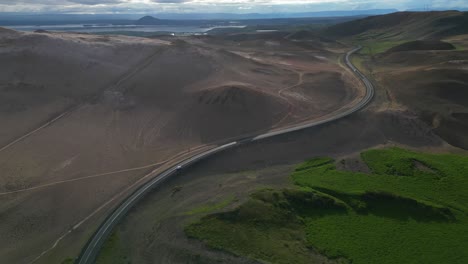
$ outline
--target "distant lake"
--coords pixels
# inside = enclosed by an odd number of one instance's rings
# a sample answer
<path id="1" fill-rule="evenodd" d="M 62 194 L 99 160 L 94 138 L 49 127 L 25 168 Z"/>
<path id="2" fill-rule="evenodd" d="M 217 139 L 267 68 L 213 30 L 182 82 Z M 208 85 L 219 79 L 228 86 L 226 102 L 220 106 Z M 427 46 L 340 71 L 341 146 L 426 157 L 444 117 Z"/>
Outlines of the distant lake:
<path id="1" fill-rule="evenodd" d="M 130 31 L 131 32 L 159 32 L 182 33 L 204 33 L 212 29 L 217 28 L 242 28 L 246 26 L 215 26 L 211 27 L 189 26 L 177 26 L 151 25 L 147 26 L 137 25 L 123 25 L 101 24 L 68 24 L 66 25 L 32 25 L 10 26 L 4 26 L 7 28 L 16 30 L 21 31 L 33 31 L 37 30 L 56 31 L 63 31 L 74 32 L 91 33 L 114 32 Z"/>

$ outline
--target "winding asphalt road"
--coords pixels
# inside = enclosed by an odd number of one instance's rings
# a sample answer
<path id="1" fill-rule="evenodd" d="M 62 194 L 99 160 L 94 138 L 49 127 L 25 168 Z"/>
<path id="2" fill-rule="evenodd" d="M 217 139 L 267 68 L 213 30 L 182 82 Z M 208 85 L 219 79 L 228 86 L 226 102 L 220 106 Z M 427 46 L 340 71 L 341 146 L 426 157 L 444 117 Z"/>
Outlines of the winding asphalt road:
<path id="1" fill-rule="evenodd" d="M 237 141 L 231 142 L 217 147 L 187 159 L 161 173 L 138 189 L 125 199 L 104 221 L 85 246 L 76 262 L 78 264 L 90 264 L 95 263 L 96 258 L 103 244 L 119 221 L 128 213 L 131 208 L 151 190 L 162 183 L 163 181 L 172 176 L 198 162 L 209 157 L 213 156 L 218 153 L 235 147 L 239 145 L 293 132 L 335 121 L 350 115 L 362 109 L 370 103 L 374 95 L 374 85 L 350 62 L 350 56 L 361 49 L 360 46 L 346 53 L 345 61 L 346 65 L 360 78 L 366 87 L 366 94 L 363 99 L 351 108 L 321 120 L 271 132 Z"/>

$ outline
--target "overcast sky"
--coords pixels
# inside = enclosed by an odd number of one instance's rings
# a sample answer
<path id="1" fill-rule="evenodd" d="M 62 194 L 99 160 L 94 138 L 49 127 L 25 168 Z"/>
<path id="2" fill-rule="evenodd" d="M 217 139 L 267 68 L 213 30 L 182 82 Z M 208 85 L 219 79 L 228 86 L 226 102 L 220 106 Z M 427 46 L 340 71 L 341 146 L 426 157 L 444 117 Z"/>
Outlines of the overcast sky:
<path id="1" fill-rule="evenodd" d="M 238 13 L 259 13 L 292 12 L 326 11 L 341 10 L 384 9 L 391 8 L 402 10 L 426 7 L 436 9 L 448 9 L 457 7 L 468 8 L 468 0 L 0 0 L 0 12 L 76 13 L 162 13 L 217 13 L 221 12 Z"/>

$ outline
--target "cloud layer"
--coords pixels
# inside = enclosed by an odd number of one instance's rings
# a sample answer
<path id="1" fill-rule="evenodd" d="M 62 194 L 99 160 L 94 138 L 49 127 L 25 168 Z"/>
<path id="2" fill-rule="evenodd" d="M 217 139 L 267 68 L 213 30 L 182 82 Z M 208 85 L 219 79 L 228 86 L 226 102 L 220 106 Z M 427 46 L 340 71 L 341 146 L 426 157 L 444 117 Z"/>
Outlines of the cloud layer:
<path id="1" fill-rule="evenodd" d="M 443 8 L 448 9 L 457 7 L 468 8 L 468 0 L 394 0 L 390 1 L 386 0 L 0 0 L 0 12 L 42 12 L 79 13 L 156 13 L 161 12 L 188 13 L 203 13 L 222 12 L 245 13 L 300 12 L 332 10 L 386 9 L 387 8 L 393 8 L 401 10 L 426 7 L 431 8 Z"/>

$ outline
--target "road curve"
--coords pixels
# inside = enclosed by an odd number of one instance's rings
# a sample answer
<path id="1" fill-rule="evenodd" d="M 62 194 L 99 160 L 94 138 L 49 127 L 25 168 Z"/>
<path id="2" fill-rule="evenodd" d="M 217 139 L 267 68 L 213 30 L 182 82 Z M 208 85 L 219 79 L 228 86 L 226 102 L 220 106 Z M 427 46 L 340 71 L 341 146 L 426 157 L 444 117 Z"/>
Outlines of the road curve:
<path id="1" fill-rule="evenodd" d="M 275 131 L 248 138 L 228 143 L 217 147 L 189 158 L 164 171 L 129 195 L 104 221 L 90 239 L 83 249 L 76 263 L 79 264 L 90 264 L 94 263 L 103 244 L 119 221 L 127 214 L 130 209 L 152 189 L 159 185 L 165 180 L 170 177 L 198 162 L 225 150 L 233 148 L 239 145 L 293 132 L 316 126 L 334 121 L 350 115 L 362 109 L 369 104 L 374 96 L 374 85 L 350 62 L 350 56 L 362 48 L 360 46 L 346 53 L 345 62 L 347 67 L 351 69 L 364 84 L 366 87 L 366 94 L 361 101 L 351 108 L 325 119 Z"/>

